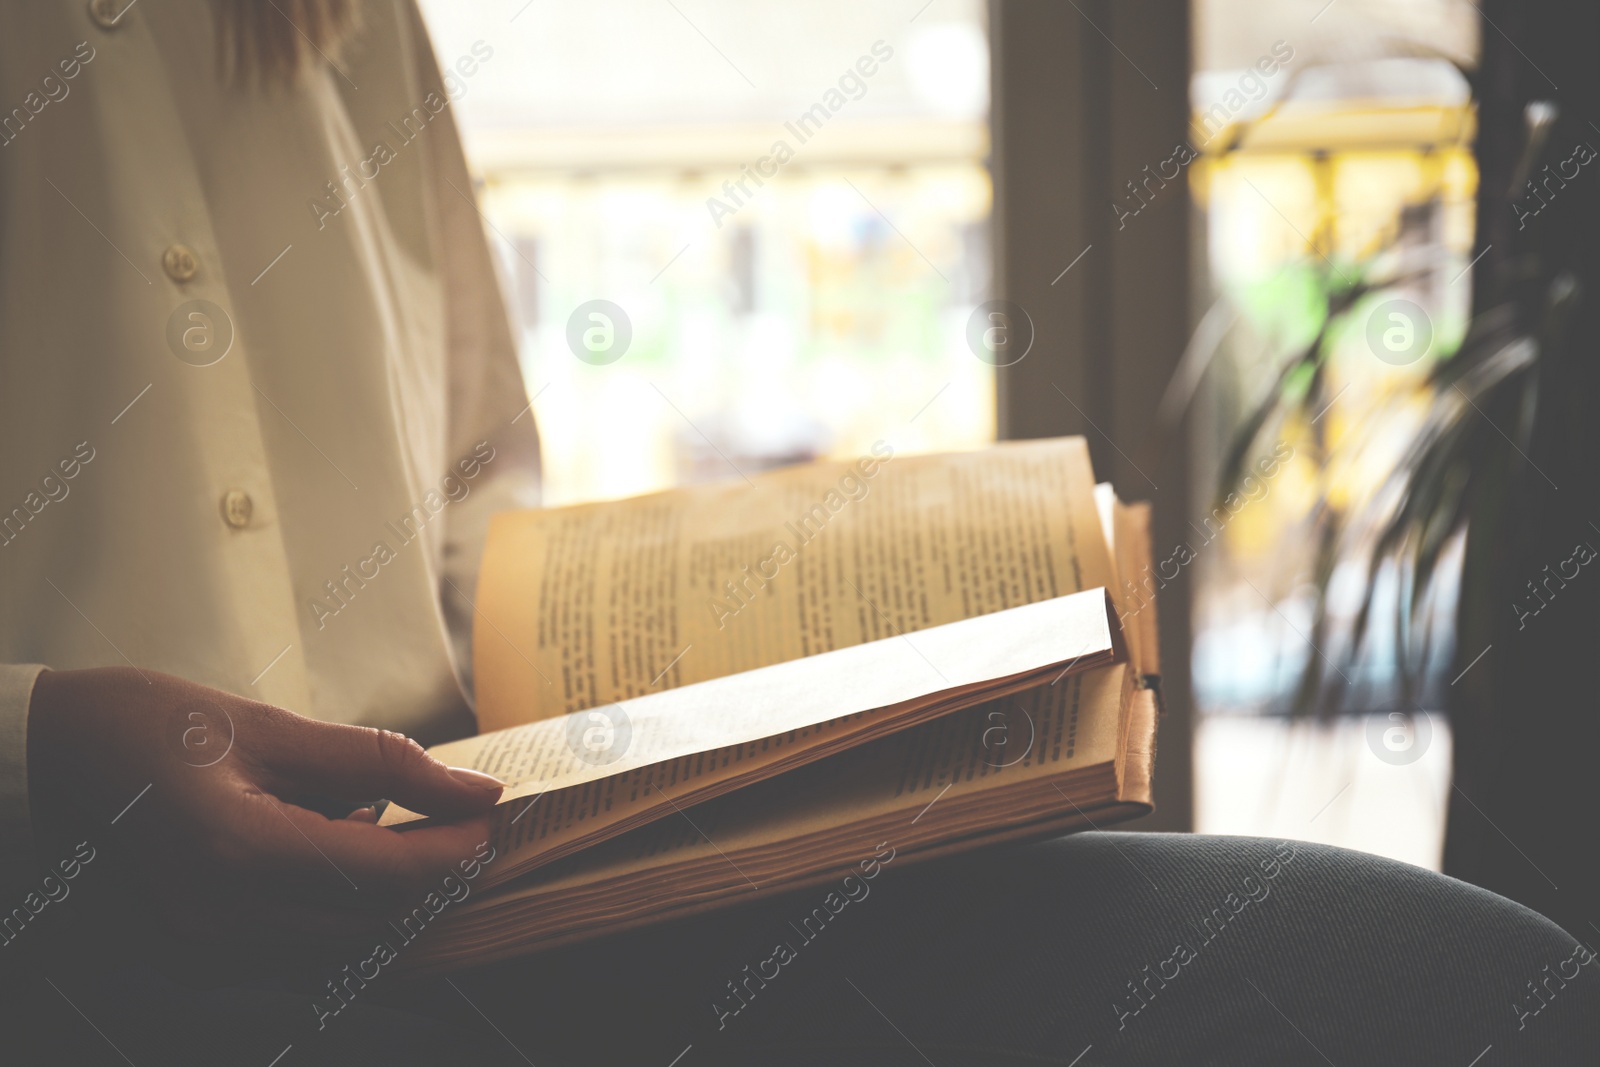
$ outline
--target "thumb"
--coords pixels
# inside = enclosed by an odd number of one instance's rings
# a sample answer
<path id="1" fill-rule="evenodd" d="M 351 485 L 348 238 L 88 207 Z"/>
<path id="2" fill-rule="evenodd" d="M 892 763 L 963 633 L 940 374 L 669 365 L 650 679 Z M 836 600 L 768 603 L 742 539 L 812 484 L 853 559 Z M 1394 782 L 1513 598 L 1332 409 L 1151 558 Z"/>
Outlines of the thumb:
<path id="1" fill-rule="evenodd" d="M 274 728 L 262 754 L 274 773 L 303 787 L 346 800 L 389 799 L 423 815 L 451 819 L 479 814 L 495 806 L 505 785 L 491 776 L 465 768 L 451 768 L 431 756 L 416 742 L 394 731 L 323 722 L 293 715 Z"/>

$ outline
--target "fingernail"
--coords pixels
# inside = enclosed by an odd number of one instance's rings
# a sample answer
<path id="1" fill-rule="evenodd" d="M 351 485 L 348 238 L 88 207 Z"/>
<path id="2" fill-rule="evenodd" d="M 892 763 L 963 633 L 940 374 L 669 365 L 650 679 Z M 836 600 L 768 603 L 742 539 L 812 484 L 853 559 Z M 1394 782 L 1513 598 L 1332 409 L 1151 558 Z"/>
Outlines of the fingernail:
<path id="1" fill-rule="evenodd" d="M 458 781 L 464 784 L 487 791 L 499 791 L 505 789 L 505 783 L 493 776 L 464 767 L 447 767 L 448 773 Z"/>

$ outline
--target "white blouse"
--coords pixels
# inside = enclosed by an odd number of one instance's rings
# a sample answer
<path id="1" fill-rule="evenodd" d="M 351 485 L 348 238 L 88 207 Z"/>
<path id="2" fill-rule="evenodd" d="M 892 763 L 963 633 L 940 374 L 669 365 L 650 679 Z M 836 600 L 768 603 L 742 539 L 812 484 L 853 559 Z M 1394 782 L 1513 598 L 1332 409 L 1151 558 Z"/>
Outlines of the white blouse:
<path id="1" fill-rule="evenodd" d="M 7 10 L 0 51 L 0 866 L 14 874 L 32 859 L 26 768 L 26 710 L 40 663 L 58 669 L 125 664 L 165 671 L 322 719 L 399 729 L 426 743 L 473 732 L 468 649 L 476 568 L 489 512 L 538 502 L 538 445 L 513 339 L 448 102 L 460 79 L 443 80 L 411 0 L 373 0 L 345 57 L 290 86 L 235 88 L 219 77 L 210 0 L 36 0 Z"/>

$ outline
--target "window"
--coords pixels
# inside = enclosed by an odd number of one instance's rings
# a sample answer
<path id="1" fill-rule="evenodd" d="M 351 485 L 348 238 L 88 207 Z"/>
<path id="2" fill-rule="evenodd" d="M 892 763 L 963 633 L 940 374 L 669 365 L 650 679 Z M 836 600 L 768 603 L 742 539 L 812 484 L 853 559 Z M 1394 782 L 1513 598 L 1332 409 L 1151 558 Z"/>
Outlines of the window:
<path id="1" fill-rule="evenodd" d="M 1274 438 L 1292 456 L 1216 524 L 1219 548 L 1199 562 L 1193 664 L 1196 704 L 1197 830 L 1286 835 L 1357 847 L 1437 868 L 1450 772 L 1449 729 L 1437 713 L 1410 739 L 1417 759 L 1383 760 L 1368 741 L 1393 726 L 1384 716 L 1396 684 L 1386 576 L 1344 566 L 1329 583 L 1329 614 L 1350 616 L 1370 583 L 1377 592 L 1376 626 L 1351 684 L 1350 717 L 1323 727 L 1271 717 L 1285 710 L 1307 657 L 1336 653 L 1310 641 L 1313 511 L 1324 506 L 1352 515 L 1370 503 L 1420 422 L 1426 400 L 1419 385 L 1434 361 L 1448 359 L 1464 335 L 1469 313 L 1476 171 L 1471 149 L 1474 115 L 1465 78 L 1439 54 L 1476 55 L 1476 13 L 1471 5 L 1344 3 L 1328 8 L 1280 0 L 1264 4 L 1205 0 L 1195 6 L 1196 58 L 1191 97 L 1202 157 L 1192 170 L 1192 190 L 1206 227 L 1207 293 L 1217 302 L 1203 327 L 1223 338 L 1196 419 L 1197 486 L 1207 493 L 1219 484 L 1219 463 L 1244 415 L 1267 395 L 1288 355 L 1311 342 L 1327 319 L 1330 294 L 1376 278 L 1405 278 L 1364 297 L 1328 341 L 1322 409 L 1287 421 Z M 1443 588 L 1424 708 L 1435 708 L 1449 656 L 1450 590 Z M 1294 56 L 1270 77 L 1253 64 L 1282 45 Z M 1392 317 L 1392 300 L 1420 309 Z"/>
<path id="2" fill-rule="evenodd" d="M 993 371 L 965 348 L 963 326 L 988 281 L 987 46 L 981 2 L 944 0 L 922 11 L 876 0 L 830 0 L 776 10 L 716 0 L 640 5 L 615 1 L 496 10 L 427 0 L 422 4 L 444 67 L 480 41 L 492 49 L 453 104 L 522 332 L 524 369 L 544 445 L 547 502 L 553 505 L 639 493 L 824 456 L 855 456 L 883 438 L 905 452 L 971 448 L 995 437 Z"/>

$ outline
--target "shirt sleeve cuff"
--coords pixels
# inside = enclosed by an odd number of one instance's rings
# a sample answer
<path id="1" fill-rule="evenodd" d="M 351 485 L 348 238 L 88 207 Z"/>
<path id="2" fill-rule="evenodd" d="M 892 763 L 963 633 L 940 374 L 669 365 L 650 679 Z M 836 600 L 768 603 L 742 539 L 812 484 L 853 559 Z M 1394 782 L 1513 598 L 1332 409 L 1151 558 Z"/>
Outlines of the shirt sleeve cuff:
<path id="1" fill-rule="evenodd" d="M 29 796 L 27 734 L 28 714 L 35 680 L 45 667 L 41 665 L 2 664 L 0 668 L 0 868 L 8 878 L 32 876 L 35 866 Z"/>

